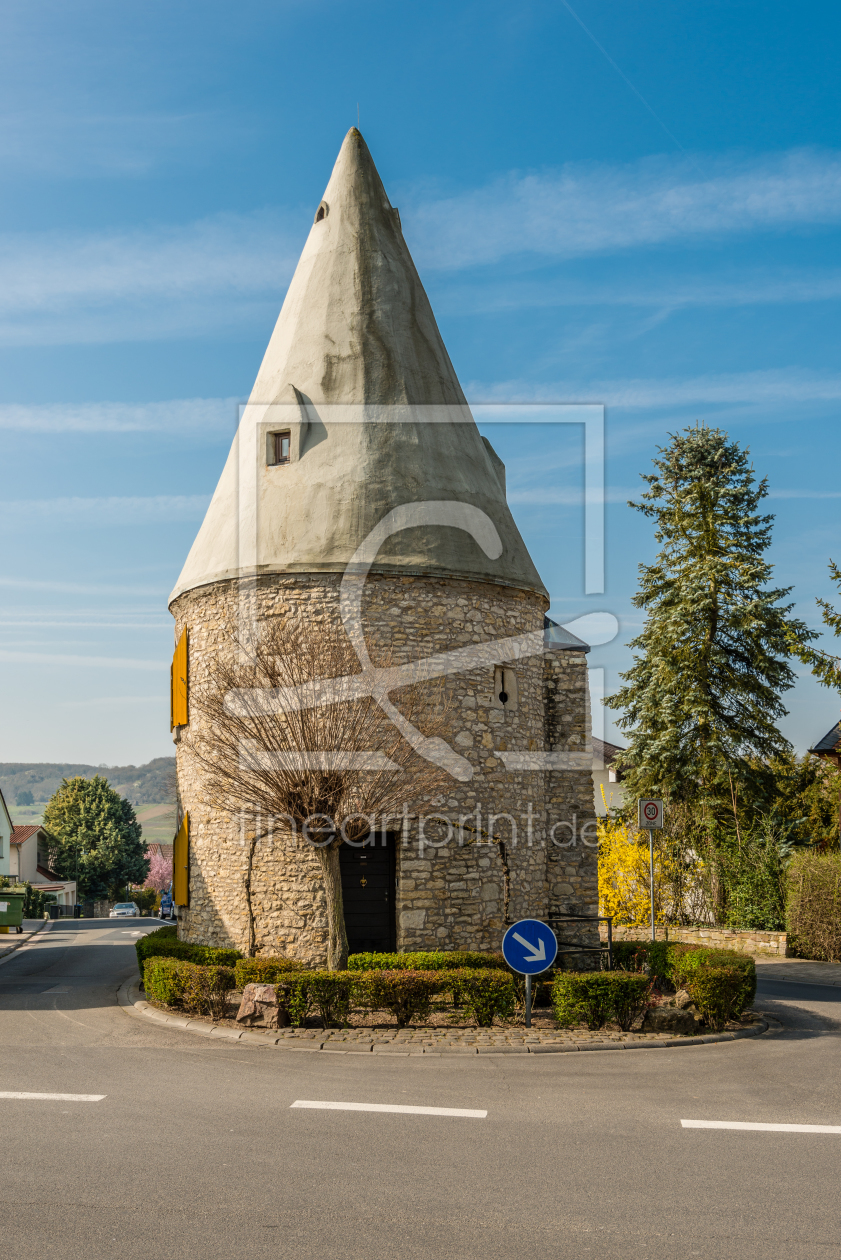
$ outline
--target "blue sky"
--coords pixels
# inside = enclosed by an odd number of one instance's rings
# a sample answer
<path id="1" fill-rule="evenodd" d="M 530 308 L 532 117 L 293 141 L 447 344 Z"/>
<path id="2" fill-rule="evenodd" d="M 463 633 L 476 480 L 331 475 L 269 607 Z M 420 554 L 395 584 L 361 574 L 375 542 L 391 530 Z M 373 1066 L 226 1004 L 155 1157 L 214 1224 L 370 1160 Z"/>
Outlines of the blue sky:
<path id="1" fill-rule="evenodd" d="M 793 586 L 800 613 L 815 625 L 814 596 L 824 595 L 839 522 L 841 150 L 838 146 L 840 10 L 828 4 L 670 3 L 473 3 L 149 3 L 142 6 L 8 0 L 0 17 L 0 540 L 1 759 L 138 763 L 170 752 L 166 697 L 172 633 L 165 602 L 202 517 L 344 133 L 359 117 L 470 400 L 599 402 L 607 405 L 607 591 L 583 596 L 580 430 L 497 426 L 492 436 L 507 464 L 512 505 L 562 618 L 606 610 L 620 618 L 620 637 L 590 654 L 612 688 L 640 619 L 630 603 L 638 564 L 655 553 L 650 524 L 624 505 L 668 432 L 701 418 L 749 445 L 758 474 L 770 477 L 777 581 Z M 837 720 L 838 698 L 804 676 L 789 697 L 785 731 L 801 750 Z"/>

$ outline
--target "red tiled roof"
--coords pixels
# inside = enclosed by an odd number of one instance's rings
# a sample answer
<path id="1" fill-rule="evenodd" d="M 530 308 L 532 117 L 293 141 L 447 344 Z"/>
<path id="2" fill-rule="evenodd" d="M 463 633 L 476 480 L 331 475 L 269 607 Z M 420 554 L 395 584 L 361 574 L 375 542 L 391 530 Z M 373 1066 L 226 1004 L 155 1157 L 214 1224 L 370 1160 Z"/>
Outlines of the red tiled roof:
<path id="1" fill-rule="evenodd" d="M 24 826 L 14 826 L 10 840 L 12 844 L 19 845 L 41 830 L 41 825 L 26 825 Z"/>
<path id="2" fill-rule="evenodd" d="M 172 858 L 173 844 L 163 844 L 154 842 L 147 844 L 147 856 L 151 856 L 159 854 L 166 858 Z"/>

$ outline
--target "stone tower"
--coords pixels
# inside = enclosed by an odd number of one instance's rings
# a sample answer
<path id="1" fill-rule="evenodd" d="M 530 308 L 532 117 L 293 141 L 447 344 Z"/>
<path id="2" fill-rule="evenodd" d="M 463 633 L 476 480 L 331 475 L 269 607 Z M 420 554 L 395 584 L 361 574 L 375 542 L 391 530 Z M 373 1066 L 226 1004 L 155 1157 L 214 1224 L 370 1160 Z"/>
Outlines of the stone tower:
<path id="1" fill-rule="evenodd" d="M 435 810 L 455 824 L 451 842 L 432 849 L 422 841 L 424 802 L 414 802 L 400 831 L 369 849 L 341 851 L 348 933 L 353 948 L 498 948 L 506 923 L 524 917 L 596 914 L 598 884 L 585 644 L 545 620 L 549 599 L 505 501 L 505 467 L 475 425 L 402 234 L 399 213 L 390 204 L 365 142 L 355 127 L 346 136 L 296 270 L 216 491 L 170 600 L 182 664 L 173 673 L 191 683 L 207 672 L 245 621 L 255 634 L 262 619 L 277 614 L 339 621 L 341 585 L 350 565 L 365 575 L 359 603 L 363 633 L 390 645 L 395 664 L 462 650 L 447 678 L 452 729 L 446 733 L 455 771 Z M 190 755 L 191 719 L 187 692 L 174 709 L 180 809 L 189 816 L 189 842 L 178 930 L 184 940 L 254 949 L 324 963 L 327 915 L 318 862 L 299 838 L 280 833 L 254 850 L 246 870 L 247 840 L 235 818 L 204 805 L 200 773 Z M 458 825 L 480 808 L 479 824 Z"/>

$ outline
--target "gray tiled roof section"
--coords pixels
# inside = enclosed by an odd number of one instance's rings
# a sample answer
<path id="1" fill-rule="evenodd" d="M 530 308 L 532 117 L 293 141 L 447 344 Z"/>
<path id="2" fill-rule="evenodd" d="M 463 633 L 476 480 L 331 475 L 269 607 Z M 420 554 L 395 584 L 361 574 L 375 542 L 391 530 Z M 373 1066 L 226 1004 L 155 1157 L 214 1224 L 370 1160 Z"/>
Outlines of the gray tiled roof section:
<path id="1" fill-rule="evenodd" d="M 590 646 L 585 642 L 549 618 L 544 615 L 544 642 L 548 647 L 558 650 L 582 650 L 586 653 L 590 651 Z"/>

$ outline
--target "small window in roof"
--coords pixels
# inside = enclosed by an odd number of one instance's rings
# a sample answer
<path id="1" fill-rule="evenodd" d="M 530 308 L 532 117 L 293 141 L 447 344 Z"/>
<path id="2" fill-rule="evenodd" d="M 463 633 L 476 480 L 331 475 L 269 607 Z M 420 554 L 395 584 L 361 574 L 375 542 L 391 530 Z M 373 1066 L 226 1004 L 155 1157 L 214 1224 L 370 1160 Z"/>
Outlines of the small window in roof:
<path id="1" fill-rule="evenodd" d="M 328 207 L 326 202 L 322 201 L 319 206 L 314 219 L 315 224 L 321 221 L 326 217 L 328 211 Z"/>

